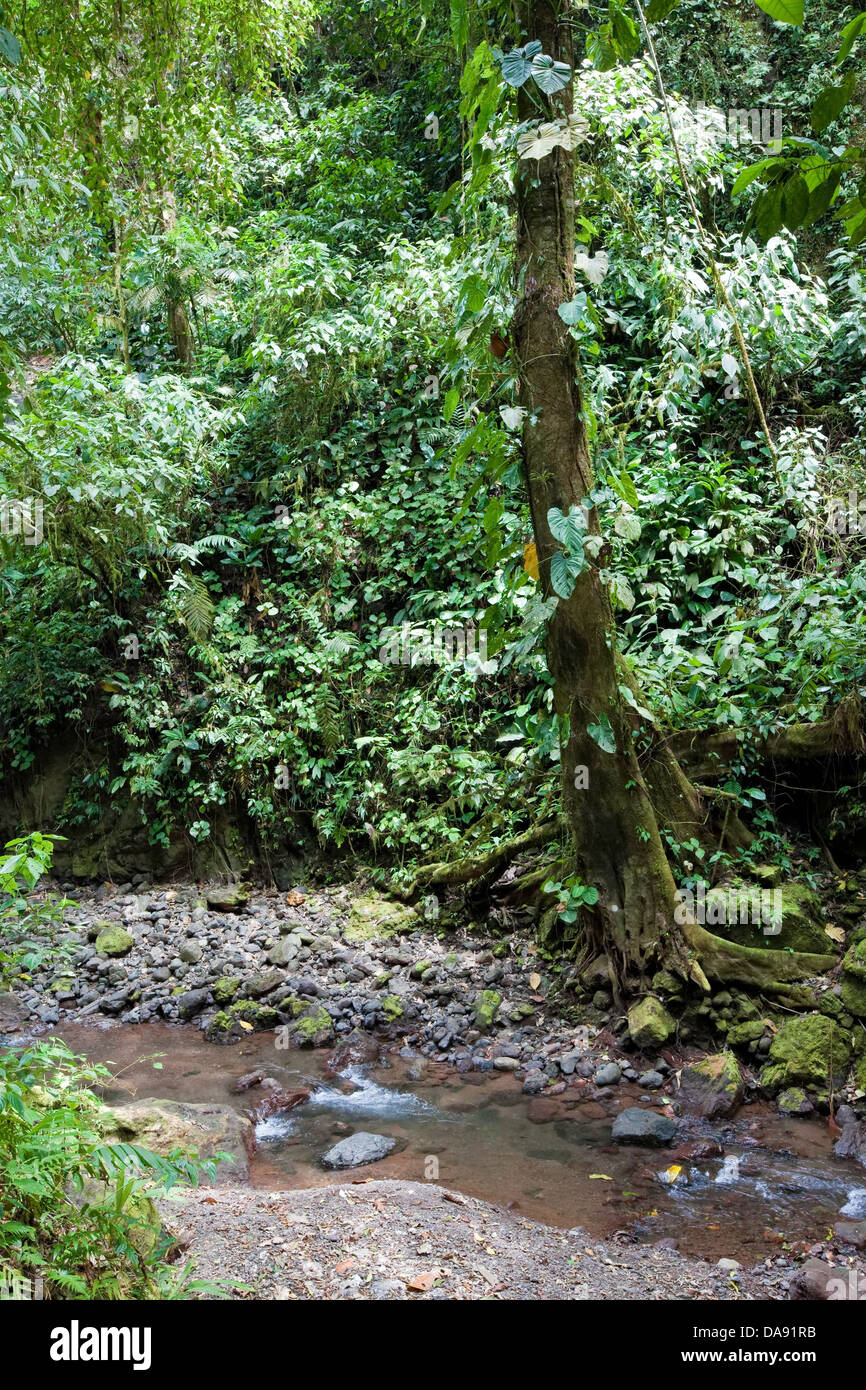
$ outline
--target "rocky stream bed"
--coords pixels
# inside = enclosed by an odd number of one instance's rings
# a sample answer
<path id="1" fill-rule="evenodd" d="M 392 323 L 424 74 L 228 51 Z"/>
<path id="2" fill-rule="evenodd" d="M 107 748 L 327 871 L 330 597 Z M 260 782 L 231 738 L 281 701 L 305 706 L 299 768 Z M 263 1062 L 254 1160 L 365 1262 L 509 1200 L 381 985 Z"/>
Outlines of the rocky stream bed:
<path id="1" fill-rule="evenodd" d="M 105 1094 L 115 1132 L 160 1149 L 182 1142 L 235 1155 L 216 1188 L 165 1200 L 164 1217 L 205 1278 L 218 1278 L 232 1297 L 287 1298 L 750 1298 L 825 1297 L 835 1269 L 862 1271 L 866 1234 L 866 1143 L 862 1110 L 866 1030 L 848 1015 L 833 981 L 815 982 L 812 1013 L 781 1015 L 770 1003 L 725 990 L 684 1014 L 675 981 L 657 978 L 652 991 L 621 1017 L 603 988 L 577 1009 L 526 933 L 443 932 L 414 911 L 370 891 L 335 889 L 245 892 L 144 882 L 76 891 L 66 911 L 68 958 L 0 999 L 0 1032 L 10 1044 L 53 1030 L 76 1050 L 122 1069 Z M 715 1030 L 716 1046 L 708 1052 L 700 1022 Z"/>

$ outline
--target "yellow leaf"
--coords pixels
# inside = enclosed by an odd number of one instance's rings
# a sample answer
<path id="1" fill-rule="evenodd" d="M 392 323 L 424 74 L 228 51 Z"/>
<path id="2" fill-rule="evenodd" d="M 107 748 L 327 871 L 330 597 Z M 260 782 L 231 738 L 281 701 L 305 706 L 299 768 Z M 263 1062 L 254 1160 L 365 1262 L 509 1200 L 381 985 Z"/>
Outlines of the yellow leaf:
<path id="1" fill-rule="evenodd" d="M 242 1030 L 247 1031 L 253 1031 L 253 1025 L 247 1021 L 243 1020 L 238 1021 Z"/>
<path id="2" fill-rule="evenodd" d="M 529 977 L 529 985 L 532 990 L 537 990 L 541 983 L 541 976 L 537 973 L 532 973 Z"/>
<path id="3" fill-rule="evenodd" d="M 534 580 L 539 581 L 539 572 L 537 552 L 536 544 L 531 542 L 524 547 L 524 569 Z"/>
<path id="4" fill-rule="evenodd" d="M 826 934 L 834 941 L 838 943 L 843 943 L 845 940 L 845 934 L 842 928 L 830 925 L 826 925 L 825 930 Z"/>
<path id="5" fill-rule="evenodd" d="M 611 1177 L 607 1175 L 599 1173 L 589 1174 L 590 1181 L 596 1179 L 608 1181 L 612 1181 Z"/>

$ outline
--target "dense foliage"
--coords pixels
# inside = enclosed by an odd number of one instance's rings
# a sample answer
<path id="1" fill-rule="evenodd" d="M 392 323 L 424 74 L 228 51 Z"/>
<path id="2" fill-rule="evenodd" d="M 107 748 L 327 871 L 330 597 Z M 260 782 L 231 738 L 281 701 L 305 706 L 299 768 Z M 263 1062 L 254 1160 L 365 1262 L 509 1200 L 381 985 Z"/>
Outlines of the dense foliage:
<path id="1" fill-rule="evenodd" d="M 133 799 L 154 845 L 181 831 L 204 844 L 226 816 L 252 825 L 264 848 L 314 840 L 372 863 L 442 855 L 447 844 L 487 845 L 555 804 L 559 734 L 542 642 L 551 603 L 541 600 L 526 550 L 531 534 L 517 448 L 521 412 L 505 342 L 513 304 L 513 169 L 521 137 L 493 41 L 512 45 L 505 21 L 483 27 L 480 7 L 442 7 L 404 3 L 223 6 L 187 0 L 164 29 L 130 5 L 120 34 L 111 13 L 82 5 L 77 40 L 93 49 L 92 69 L 59 45 L 51 6 L 24 6 L 19 63 L 2 66 L 0 174 L 4 359 L 12 393 L 0 443 L 0 493 L 42 504 L 42 543 L 3 530 L 0 578 L 0 759 L 8 774 L 28 774 L 53 740 L 73 734 L 75 774 L 56 827 L 73 834 Z M 572 308 L 619 629 L 647 702 L 666 727 L 767 729 L 775 721 L 815 721 L 862 683 L 866 554 L 858 526 L 840 527 L 833 501 L 861 488 L 866 405 L 863 259 L 830 208 L 804 232 L 747 222 L 760 179 L 731 193 L 758 153 L 751 137 L 697 120 L 696 102 L 780 111 L 784 137 L 806 138 L 815 101 L 832 81 L 843 15 L 817 3 L 802 29 L 772 23 L 766 6 L 682 0 L 655 33 L 682 160 L 750 355 L 774 444 L 772 453 L 746 391 L 732 317 L 696 254 L 697 234 L 659 87 L 639 37 L 591 5 L 580 19 L 576 105 L 588 128 L 577 152 L 583 286 Z M 431 658 L 440 631 L 487 643 L 465 662 Z M 856 100 L 835 115 L 834 149 L 859 138 Z"/>

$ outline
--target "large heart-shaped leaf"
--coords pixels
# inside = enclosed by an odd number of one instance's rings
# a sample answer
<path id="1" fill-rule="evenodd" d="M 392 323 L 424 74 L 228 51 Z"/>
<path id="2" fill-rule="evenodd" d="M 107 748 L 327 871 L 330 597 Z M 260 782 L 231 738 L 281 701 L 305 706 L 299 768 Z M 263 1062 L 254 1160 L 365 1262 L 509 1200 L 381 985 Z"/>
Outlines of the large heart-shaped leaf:
<path id="1" fill-rule="evenodd" d="M 559 306 L 557 312 L 562 321 L 569 326 L 578 326 L 587 316 L 588 301 L 585 293 L 579 293 L 573 300 Z"/>
<path id="2" fill-rule="evenodd" d="M 802 26 L 804 19 L 805 0 L 755 0 L 759 7 L 772 18 L 778 22 L 793 25 Z"/>
<path id="3" fill-rule="evenodd" d="M 580 115 L 573 113 L 566 120 L 542 123 L 518 136 L 517 147 L 519 157 L 540 159 L 547 156 L 557 145 L 571 151 L 585 138 L 589 130 L 589 123 Z"/>
<path id="4" fill-rule="evenodd" d="M 531 64 L 527 59 L 523 49 L 517 48 L 504 55 L 501 64 L 501 73 L 504 81 L 509 85 L 519 89 L 529 77 L 532 69 Z"/>
<path id="5" fill-rule="evenodd" d="M 547 95 L 552 95 L 568 86 L 572 74 L 570 65 L 554 59 L 544 54 L 539 54 L 531 60 L 531 74 L 540 90 Z"/>

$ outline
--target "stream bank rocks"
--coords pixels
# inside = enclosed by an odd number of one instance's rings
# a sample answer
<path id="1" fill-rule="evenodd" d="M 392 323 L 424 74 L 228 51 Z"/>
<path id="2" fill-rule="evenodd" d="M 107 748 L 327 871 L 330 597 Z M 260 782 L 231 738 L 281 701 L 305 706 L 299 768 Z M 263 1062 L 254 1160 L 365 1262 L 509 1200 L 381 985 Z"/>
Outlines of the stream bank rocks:
<path id="1" fill-rule="evenodd" d="M 138 883 L 62 890 L 76 895 L 78 905 L 65 911 L 67 960 L 37 969 L 15 994 L 21 1020 L 9 1032 L 81 1019 L 193 1023 L 215 1041 L 235 1043 L 251 1032 L 274 1031 L 277 1048 L 332 1046 L 351 1033 L 384 1035 L 464 1071 L 513 1071 L 528 1096 L 543 1096 L 576 1081 L 615 1092 L 623 1081 L 640 1083 L 646 1104 L 676 1104 L 721 1117 L 755 1094 L 781 1095 L 786 1115 L 828 1108 L 831 1089 L 837 1102 L 859 1103 L 866 1093 L 866 1031 L 846 1008 L 846 981 L 866 987 L 866 926 L 852 928 L 835 976 L 788 989 L 781 1009 L 740 989 L 720 989 L 705 998 L 667 971 L 656 972 L 645 994 L 624 1014 L 599 982 L 588 988 L 548 967 L 529 932 L 514 931 L 504 938 L 462 926 L 443 934 L 417 910 L 370 890 L 346 886 L 286 891 Z M 714 1077 L 692 1069 L 706 1049 L 723 1058 Z"/>

